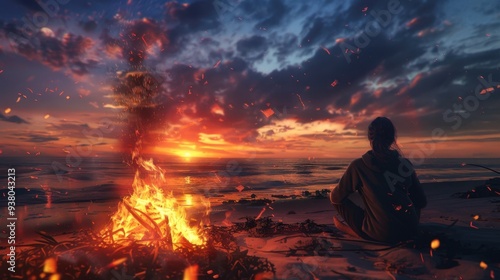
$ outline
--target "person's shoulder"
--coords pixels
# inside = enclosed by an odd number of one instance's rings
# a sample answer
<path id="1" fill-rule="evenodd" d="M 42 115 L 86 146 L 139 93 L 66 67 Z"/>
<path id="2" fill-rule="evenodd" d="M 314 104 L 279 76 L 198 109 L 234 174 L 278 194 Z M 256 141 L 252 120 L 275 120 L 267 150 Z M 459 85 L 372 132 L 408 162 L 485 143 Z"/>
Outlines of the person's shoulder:
<path id="1" fill-rule="evenodd" d="M 350 166 L 352 167 L 356 167 L 356 168 L 362 165 L 363 163 L 363 159 L 361 158 L 356 158 L 358 159 L 353 159 L 355 160 L 351 161 Z"/>

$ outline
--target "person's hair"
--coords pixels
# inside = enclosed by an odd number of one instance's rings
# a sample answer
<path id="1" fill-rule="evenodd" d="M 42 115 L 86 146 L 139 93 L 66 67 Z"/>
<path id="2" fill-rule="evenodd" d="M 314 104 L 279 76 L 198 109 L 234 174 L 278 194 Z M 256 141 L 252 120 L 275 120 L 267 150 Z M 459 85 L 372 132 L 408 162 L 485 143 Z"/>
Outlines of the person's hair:
<path id="1" fill-rule="evenodd" d="M 393 124 L 388 118 L 384 117 L 378 117 L 369 124 L 368 130 L 368 137 L 373 152 L 376 157 L 384 161 L 392 158 L 395 154 L 400 156 L 401 152 L 396 142 L 397 137 L 397 133 L 396 129 Z"/>

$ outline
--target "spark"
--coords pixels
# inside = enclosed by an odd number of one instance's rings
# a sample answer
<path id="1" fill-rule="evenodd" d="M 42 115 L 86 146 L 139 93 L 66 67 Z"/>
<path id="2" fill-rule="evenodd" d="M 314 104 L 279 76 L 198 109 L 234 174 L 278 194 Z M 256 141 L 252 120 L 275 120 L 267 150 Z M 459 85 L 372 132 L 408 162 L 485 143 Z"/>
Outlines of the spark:
<path id="1" fill-rule="evenodd" d="M 332 87 L 334 87 L 338 84 L 338 80 L 336 80 L 338 79 L 334 80 L 331 84 Z"/>
<path id="2" fill-rule="evenodd" d="M 325 47 L 322 47 L 323 50 L 329 55 L 331 55 L 330 51 Z"/>
<path id="3" fill-rule="evenodd" d="M 145 35 L 144 33 L 141 37 L 141 38 L 144 43 L 146 47 L 150 47 L 149 46 L 146 41 L 144 37 Z"/>
<path id="4" fill-rule="evenodd" d="M 432 239 L 430 246 L 432 249 L 436 249 L 439 248 L 440 244 L 440 243 L 439 239 L 434 239 L 433 241 Z"/>
<path id="5" fill-rule="evenodd" d="M 302 105 L 304 110 L 306 109 L 306 107 L 300 95 L 299 94 L 295 94 L 298 96 L 299 100 L 300 101 Z"/>
<path id="6" fill-rule="evenodd" d="M 11 112 L 11 108 L 6 108 L 4 112 L 6 113 L 4 114 L 9 114 Z"/>
<path id="7" fill-rule="evenodd" d="M 44 119 L 48 119 L 50 116 L 51 115 L 47 114 L 44 116 Z"/>
<path id="8" fill-rule="evenodd" d="M 494 90 L 494 88 L 493 87 L 489 87 L 489 88 L 484 89 L 479 93 L 482 95 L 483 95 L 489 92 L 493 92 Z"/>
<path id="9" fill-rule="evenodd" d="M 220 183 L 222 182 L 220 178 L 217 174 L 216 172 L 213 173 L 217 179 Z"/>
<path id="10" fill-rule="evenodd" d="M 221 61 L 222 60 L 218 60 L 214 66 L 212 67 L 215 68 L 216 68 L 220 65 Z"/>
<path id="11" fill-rule="evenodd" d="M 473 225 L 472 221 L 470 221 L 470 227 L 475 229 L 479 229 L 477 226 Z"/>
<path id="12" fill-rule="evenodd" d="M 269 108 L 268 108 L 264 110 L 261 110 L 261 111 L 266 117 L 267 118 L 268 118 L 274 115 L 275 113 L 273 109 Z"/>
<path id="13" fill-rule="evenodd" d="M 367 12 L 368 8 L 369 7 L 364 7 L 362 10 L 363 13 Z"/>
<path id="14" fill-rule="evenodd" d="M 263 214 L 266 210 L 266 209 L 264 206 L 258 215 L 255 219 L 256 220 L 260 219 Z"/>
<path id="15" fill-rule="evenodd" d="M 480 267 L 483 269 L 485 269 L 489 266 L 483 261 L 480 262 Z"/>
<path id="16" fill-rule="evenodd" d="M 121 258 L 113 261 L 106 266 L 108 268 L 112 268 L 117 266 L 125 262 L 128 259 L 125 257 L 123 258 Z"/>

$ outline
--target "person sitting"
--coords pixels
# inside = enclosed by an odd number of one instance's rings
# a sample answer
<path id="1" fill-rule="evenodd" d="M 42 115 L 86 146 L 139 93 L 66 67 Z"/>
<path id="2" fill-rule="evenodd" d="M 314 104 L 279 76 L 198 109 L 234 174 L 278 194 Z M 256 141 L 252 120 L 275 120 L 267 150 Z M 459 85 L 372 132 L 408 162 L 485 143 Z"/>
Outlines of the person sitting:
<path id="1" fill-rule="evenodd" d="M 421 209 L 426 206 L 427 200 L 413 166 L 408 159 L 403 157 L 396 142 L 396 130 L 392 122 L 387 117 L 378 117 L 368 126 L 368 139 L 372 148 L 361 157 L 352 161 L 338 183 L 331 192 L 330 197 L 331 202 L 345 223 L 334 217 L 334 224 L 341 230 L 349 234 L 369 240 L 382 242 L 393 243 L 411 239 L 417 232 Z M 353 202 L 349 196 L 355 192 L 359 193 L 363 203 L 361 207 Z"/>

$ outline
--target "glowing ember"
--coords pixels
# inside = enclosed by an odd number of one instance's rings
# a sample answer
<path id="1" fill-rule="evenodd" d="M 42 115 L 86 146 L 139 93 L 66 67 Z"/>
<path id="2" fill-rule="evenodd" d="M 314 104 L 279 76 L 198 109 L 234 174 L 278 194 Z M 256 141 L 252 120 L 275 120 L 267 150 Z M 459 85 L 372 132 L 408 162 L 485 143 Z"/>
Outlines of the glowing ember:
<path id="1" fill-rule="evenodd" d="M 184 272 L 183 280 L 196 280 L 198 275 L 198 265 L 194 265 L 186 268 Z"/>
<path id="2" fill-rule="evenodd" d="M 432 249 L 436 249 L 439 248 L 440 244 L 440 243 L 439 239 L 436 239 L 432 240 L 432 241 L 430 245 Z"/>
<path id="3" fill-rule="evenodd" d="M 154 164 L 152 160 L 145 161 L 139 158 L 136 161 L 139 167 L 136 172 L 133 184 L 133 192 L 131 196 L 125 198 L 119 203 L 117 212 L 111 218 L 111 222 L 109 226 L 101 232 L 101 235 L 106 236 L 106 240 L 112 243 L 123 244 L 127 244 L 134 241 L 138 241 L 150 245 L 154 245 L 171 249 L 179 248 L 183 244 L 204 245 L 206 240 L 202 230 L 203 223 L 201 221 L 190 223 L 188 219 L 185 207 L 176 198 L 172 192 L 164 192 L 161 187 L 166 185 L 164 174 L 164 170 Z"/>
<path id="4" fill-rule="evenodd" d="M 43 271 L 46 273 L 50 273 L 52 274 L 57 273 L 57 262 L 55 258 L 49 258 L 45 260 L 44 267 Z"/>

